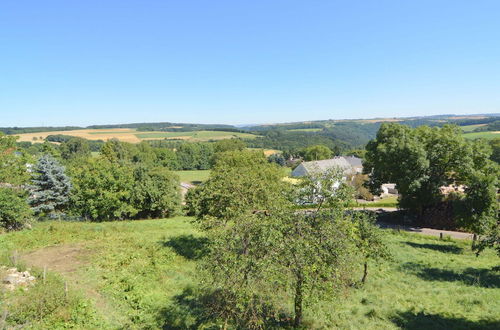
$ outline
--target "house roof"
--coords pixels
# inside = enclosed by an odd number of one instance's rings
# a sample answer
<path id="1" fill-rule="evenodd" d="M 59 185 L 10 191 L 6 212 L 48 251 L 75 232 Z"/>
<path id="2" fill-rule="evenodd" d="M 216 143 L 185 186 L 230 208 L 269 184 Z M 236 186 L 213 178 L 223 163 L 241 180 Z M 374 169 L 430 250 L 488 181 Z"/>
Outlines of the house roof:
<path id="1" fill-rule="evenodd" d="M 307 173 L 305 174 L 309 174 L 317 172 L 324 172 L 333 168 L 339 168 L 345 171 L 349 171 L 352 167 L 343 157 L 336 157 L 331 159 L 316 161 L 303 162 L 300 166 L 304 166 L 303 167 Z"/>
<path id="2" fill-rule="evenodd" d="M 362 163 L 362 159 L 354 156 L 345 156 L 347 157 L 343 157 L 352 167 L 359 168 L 363 166 Z"/>

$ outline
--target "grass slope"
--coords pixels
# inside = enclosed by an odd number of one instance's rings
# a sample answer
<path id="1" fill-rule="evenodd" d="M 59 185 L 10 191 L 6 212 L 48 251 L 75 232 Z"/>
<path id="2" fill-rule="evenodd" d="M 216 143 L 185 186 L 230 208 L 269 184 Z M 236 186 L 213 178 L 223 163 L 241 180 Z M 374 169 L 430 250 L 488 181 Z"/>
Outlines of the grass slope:
<path id="1" fill-rule="evenodd" d="M 62 275 L 58 277 L 49 271 L 50 277 L 45 285 L 40 280 L 34 289 L 6 294 L 0 308 L 10 309 L 9 323 L 30 321 L 31 328 L 58 328 L 62 325 L 80 328 L 173 328 L 171 321 L 180 324 L 188 319 L 181 314 L 172 314 L 172 310 L 189 312 L 189 305 L 179 306 L 178 294 L 195 283 L 196 263 L 203 253 L 203 247 L 206 241 L 185 216 L 171 219 L 99 223 L 53 222 L 37 223 L 33 229 L 0 236 L 0 248 L 3 264 L 11 264 L 14 249 L 22 256 L 36 250 L 38 260 L 43 259 L 44 252 L 61 250 L 61 260 L 45 260 L 51 270 L 57 263 L 78 261 L 78 269 L 62 271 Z M 311 329 L 394 329 L 402 327 L 408 329 L 497 329 L 500 325 L 500 276 L 489 269 L 498 264 L 498 257 L 490 251 L 477 258 L 470 250 L 469 242 L 446 242 L 414 234 L 399 234 L 388 231 L 388 240 L 394 255 L 393 261 L 371 266 L 368 281 L 364 287 L 352 288 L 334 304 L 320 303 L 307 309 L 305 321 Z M 58 298 L 60 309 L 46 311 L 44 315 L 26 313 L 28 305 L 38 301 L 51 302 Z M 68 246 L 77 247 L 82 251 L 80 256 L 65 257 Z M 69 298 L 62 295 L 64 279 L 69 282 Z M 54 298 L 54 291 L 60 295 Z"/>

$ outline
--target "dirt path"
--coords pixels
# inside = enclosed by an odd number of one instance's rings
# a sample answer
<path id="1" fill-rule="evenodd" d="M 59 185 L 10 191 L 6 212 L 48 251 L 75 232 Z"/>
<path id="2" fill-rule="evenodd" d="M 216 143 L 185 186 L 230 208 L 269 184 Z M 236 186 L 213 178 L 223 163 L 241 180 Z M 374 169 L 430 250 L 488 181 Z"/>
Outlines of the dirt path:
<path id="1" fill-rule="evenodd" d="M 469 233 L 453 231 L 441 230 L 429 228 L 417 227 L 397 225 L 390 224 L 378 222 L 381 228 L 397 229 L 409 232 L 425 235 L 440 237 L 441 235 L 445 236 L 449 236 L 455 239 L 465 239 L 472 240 L 473 234 Z"/>
<path id="2" fill-rule="evenodd" d="M 81 273 L 81 271 L 86 265 L 90 263 L 90 259 L 95 251 L 83 244 L 67 244 L 65 245 L 53 246 L 40 249 L 21 256 L 21 260 L 25 262 L 28 267 L 35 267 L 39 269 L 46 269 L 50 272 L 54 272 L 60 274 L 68 283 L 69 287 L 83 291 L 86 297 L 94 301 L 96 309 L 102 314 L 103 318 L 115 324 L 121 324 L 123 318 L 112 305 L 107 298 L 100 293 L 95 287 L 91 285 Z"/>
<path id="3" fill-rule="evenodd" d="M 75 272 L 88 262 L 85 261 L 90 257 L 92 251 L 81 244 L 70 244 L 68 245 L 54 246 L 40 249 L 22 256 L 22 259 L 27 265 L 41 269 L 47 268 L 47 270 L 56 272 L 66 277 L 73 277 Z"/>

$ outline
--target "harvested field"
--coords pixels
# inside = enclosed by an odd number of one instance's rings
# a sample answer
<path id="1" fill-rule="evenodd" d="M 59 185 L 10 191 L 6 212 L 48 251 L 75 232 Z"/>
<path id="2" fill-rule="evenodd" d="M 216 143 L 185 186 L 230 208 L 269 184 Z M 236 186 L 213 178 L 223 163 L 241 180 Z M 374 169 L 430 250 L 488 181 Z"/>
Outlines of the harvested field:
<path id="1" fill-rule="evenodd" d="M 101 140 L 106 141 L 110 139 L 117 139 L 123 142 L 138 143 L 144 140 L 159 140 L 163 139 L 184 140 L 188 140 L 194 142 L 225 139 L 236 138 L 254 138 L 257 136 L 252 134 L 226 131 L 200 131 L 180 132 L 138 131 L 134 129 L 122 128 L 111 129 L 88 129 L 64 131 L 57 131 L 43 132 L 19 134 L 19 141 L 38 143 L 42 143 L 47 136 L 60 134 L 84 138 L 90 140 Z"/>
<path id="2" fill-rule="evenodd" d="M 135 134 L 137 132 L 133 129 L 121 128 L 117 128 L 115 129 L 88 129 L 65 131 L 57 131 L 43 132 L 31 133 L 19 134 L 19 140 L 17 141 L 37 142 L 41 143 L 47 136 L 52 135 L 56 135 L 60 134 L 84 138 L 90 140 L 103 140 L 105 141 L 109 139 L 115 138 L 121 141 L 126 142 L 137 143 L 141 141 Z"/>

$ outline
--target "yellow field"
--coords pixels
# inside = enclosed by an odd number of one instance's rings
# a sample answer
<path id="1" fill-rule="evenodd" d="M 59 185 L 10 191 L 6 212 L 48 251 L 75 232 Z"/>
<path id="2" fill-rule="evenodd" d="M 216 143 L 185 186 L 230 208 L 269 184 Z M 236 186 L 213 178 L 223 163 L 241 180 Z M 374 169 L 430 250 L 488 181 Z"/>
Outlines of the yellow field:
<path id="1" fill-rule="evenodd" d="M 19 141 L 39 142 L 43 142 L 43 139 L 50 135 L 56 135 L 58 134 L 67 135 L 84 138 L 90 140 L 103 140 L 105 141 L 109 139 L 115 138 L 121 141 L 126 142 L 137 143 L 141 141 L 134 133 L 136 133 L 135 129 L 118 128 L 113 129 L 88 129 L 65 131 L 57 131 L 43 132 L 33 133 L 19 134 Z"/>
<path id="2" fill-rule="evenodd" d="M 106 129 L 86 129 L 66 131 L 56 131 L 32 133 L 19 134 L 19 141 L 24 141 L 38 143 L 42 143 L 47 136 L 60 134 L 84 138 L 90 140 L 101 140 L 106 141 L 110 139 L 117 139 L 124 142 L 137 143 L 146 140 L 160 140 L 164 139 L 198 141 L 204 141 L 237 138 L 255 138 L 256 135 L 246 133 L 219 131 L 201 131 L 179 132 L 162 132 L 148 131 L 142 132 L 134 129 L 122 128 Z"/>

